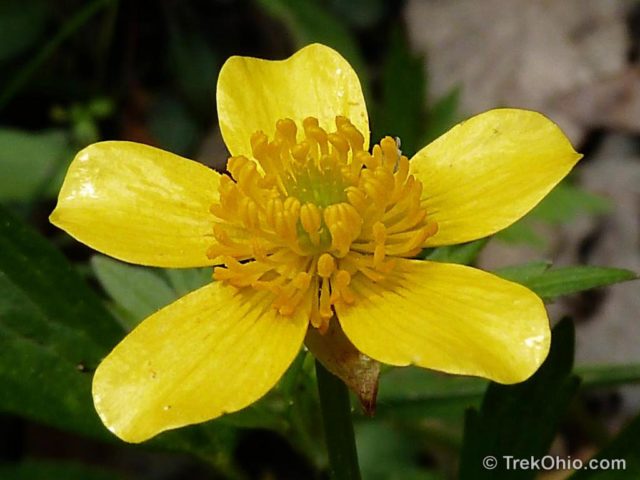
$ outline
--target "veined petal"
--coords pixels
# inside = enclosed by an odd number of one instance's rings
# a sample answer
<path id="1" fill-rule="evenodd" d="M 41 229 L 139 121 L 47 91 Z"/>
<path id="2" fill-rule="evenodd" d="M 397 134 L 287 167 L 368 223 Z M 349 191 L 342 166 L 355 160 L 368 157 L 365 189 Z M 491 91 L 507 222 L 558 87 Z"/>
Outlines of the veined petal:
<path id="1" fill-rule="evenodd" d="M 103 253 L 131 263 L 164 267 L 189 267 L 211 265 L 212 261 L 206 255 L 207 248 L 213 244 L 213 216 L 209 211 L 210 205 L 218 199 L 219 174 L 201 164 L 147 145 L 120 141 L 108 141 L 91 145 L 80 152 L 71 163 L 58 198 L 58 203 L 50 218 L 51 222 L 78 240 Z"/>
<path id="2" fill-rule="evenodd" d="M 251 289 L 239 290 L 216 281 L 184 297 L 146 319 L 120 343 L 98 367 L 93 380 L 93 395 L 96 408 L 105 425 L 121 439 L 131 442 L 141 442 L 163 431 L 208 420 L 241 409 L 262 397 L 279 379 L 289 366 L 302 344 L 308 323 L 308 311 L 301 311 L 290 317 L 281 317 L 272 306 L 271 293 Z"/>
<path id="3" fill-rule="evenodd" d="M 396 268 L 383 282 L 375 283 L 363 276 L 354 277 L 351 286 L 356 298 L 352 306 L 336 305 L 337 315 L 345 333 L 354 345 L 365 354 L 381 362 L 396 365 L 412 364 L 450 373 L 480 376 L 502 383 L 516 383 L 524 380 L 534 373 L 546 357 L 549 348 L 550 334 L 547 314 L 541 300 L 534 293 L 522 286 L 473 268 L 459 265 L 424 261 L 398 259 Z"/>
<path id="4" fill-rule="evenodd" d="M 286 60 L 272 61 L 248 57 L 235 56 L 228 59 L 220 71 L 217 88 L 217 109 L 221 132 L 230 154 L 251 156 L 250 138 L 253 133 L 260 130 L 270 138 L 274 135 L 276 122 L 284 118 L 289 118 L 301 125 L 304 118 L 311 116 L 318 118 L 321 127 L 330 131 L 335 130 L 335 117 L 340 115 L 349 118 L 356 128 L 365 136 L 365 148 L 368 148 L 370 132 L 366 107 L 360 83 L 356 73 L 345 59 L 333 49 L 319 44 L 312 44 L 300 50 Z"/>
<path id="5" fill-rule="evenodd" d="M 556 124 L 537 112 L 515 109 L 495 109 L 478 115 L 459 124 L 417 153 L 410 162 L 411 171 L 423 184 L 423 202 L 430 217 L 438 223 L 438 233 L 427 240 L 425 247 L 460 243 L 485 237 L 507 227 L 530 211 L 571 169 L 582 156 L 575 152 L 569 141 Z"/>

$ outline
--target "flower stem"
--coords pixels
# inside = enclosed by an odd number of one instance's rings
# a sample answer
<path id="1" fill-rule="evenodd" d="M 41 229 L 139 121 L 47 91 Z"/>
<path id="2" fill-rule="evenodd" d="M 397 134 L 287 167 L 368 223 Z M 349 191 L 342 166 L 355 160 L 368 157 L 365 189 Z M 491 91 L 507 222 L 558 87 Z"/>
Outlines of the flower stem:
<path id="1" fill-rule="evenodd" d="M 328 451 L 331 476 L 333 480 L 361 480 L 358 462 L 354 431 L 351 414 L 351 406 L 348 389 L 342 381 L 324 368 L 320 362 L 316 359 L 316 370 L 325 437 Z"/>

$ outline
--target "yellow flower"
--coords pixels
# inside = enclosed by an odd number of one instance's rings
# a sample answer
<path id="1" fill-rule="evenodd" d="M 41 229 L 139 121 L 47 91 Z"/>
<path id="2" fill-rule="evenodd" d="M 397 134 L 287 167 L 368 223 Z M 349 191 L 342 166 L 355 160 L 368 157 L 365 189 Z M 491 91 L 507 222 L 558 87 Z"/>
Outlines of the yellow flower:
<path id="1" fill-rule="evenodd" d="M 148 146 L 126 142 L 101 142 L 80 151 L 70 167 L 50 221 L 90 247 L 130 263 L 162 267 L 190 267 L 216 265 L 213 282 L 148 317 L 111 352 L 94 373 L 93 393 L 96 409 L 107 427 L 125 441 L 140 442 L 165 430 L 204 421 L 244 408 L 264 395 L 281 377 L 301 347 L 308 327 L 323 330 L 337 320 L 354 346 L 373 359 L 392 365 L 415 365 L 451 373 L 480 376 L 504 383 L 520 382 L 534 373 L 548 353 L 550 335 L 547 315 L 540 299 L 526 288 L 467 266 L 410 259 L 423 248 L 460 243 L 488 236 L 512 224 L 538 203 L 570 170 L 580 157 L 556 125 L 536 112 L 512 109 L 491 110 L 461 123 L 408 160 L 388 136 L 370 150 L 368 116 L 359 81 L 349 64 L 334 50 L 315 43 L 280 62 L 233 56 L 222 67 L 216 91 L 220 131 L 232 156 L 225 176 L 200 164 Z"/>

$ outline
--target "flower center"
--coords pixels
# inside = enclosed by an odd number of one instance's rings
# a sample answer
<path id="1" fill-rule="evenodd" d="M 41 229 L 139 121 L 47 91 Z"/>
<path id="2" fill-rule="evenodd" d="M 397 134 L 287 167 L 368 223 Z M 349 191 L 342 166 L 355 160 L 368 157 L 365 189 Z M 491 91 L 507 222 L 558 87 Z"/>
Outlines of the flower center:
<path id="1" fill-rule="evenodd" d="M 240 288 L 268 289 L 275 294 L 274 306 L 283 315 L 290 315 L 303 303 L 311 308 L 311 325 L 324 331 L 333 313 L 333 306 L 339 302 L 353 303 L 355 298 L 349 286 L 357 275 L 364 275 L 374 281 L 381 281 L 394 267 L 394 257 L 413 257 L 420 251 L 426 239 L 437 232 L 437 224 L 428 218 L 420 202 L 423 185 L 409 173 L 409 162 L 392 138 L 386 137 L 369 152 L 363 149 L 364 137 L 345 117 L 336 117 L 336 131 L 328 133 L 320 127 L 317 118 L 309 117 L 302 123 L 302 130 L 290 119 L 278 120 L 274 138 L 270 141 L 263 132 L 256 132 L 251 139 L 253 160 L 242 156 L 230 157 L 227 167 L 230 175 L 221 177 L 218 202 L 210 207 L 216 219 L 213 231 L 216 243 L 209 248 L 207 255 L 225 264 L 214 269 L 214 278 Z"/>

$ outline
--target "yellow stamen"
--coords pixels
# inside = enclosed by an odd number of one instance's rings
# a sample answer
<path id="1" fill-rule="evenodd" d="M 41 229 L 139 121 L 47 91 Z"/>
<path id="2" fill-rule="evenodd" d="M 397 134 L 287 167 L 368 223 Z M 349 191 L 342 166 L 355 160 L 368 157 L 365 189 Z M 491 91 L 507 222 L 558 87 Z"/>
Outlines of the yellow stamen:
<path id="1" fill-rule="evenodd" d="M 331 274 L 335 271 L 336 266 L 334 258 L 330 255 L 324 252 L 319 258 L 317 268 L 317 272 L 320 277 L 325 278 L 330 278 Z"/>
<path id="2" fill-rule="evenodd" d="M 222 259 L 223 266 L 214 268 L 214 278 L 239 288 L 252 288 L 271 291 L 274 295 L 273 307 L 283 316 L 291 315 L 303 302 L 311 306 L 310 323 L 321 332 L 325 332 L 333 315 L 333 305 L 342 302 L 350 304 L 356 300 L 350 286 L 355 277 L 362 275 L 376 282 L 383 280 L 395 266 L 394 257 L 412 257 L 421 249 L 426 239 L 437 232 L 437 224 L 430 219 L 421 204 L 422 185 L 409 172 L 409 161 L 400 151 L 394 138 L 386 137 L 369 152 L 363 151 L 364 137 L 346 117 L 336 117 L 336 131 L 328 132 L 321 128 L 317 119 L 309 117 L 299 125 L 289 118 L 277 121 L 274 138 L 270 140 L 262 131 L 251 136 L 252 160 L 242 156 L 230 157 L 227 168 L 231 176 L 222 178 L 219 188 L 219 202 L 210 207 L 216 221 L 212 232 L 215 242 L 206 252 L 211 259 Z"/>

